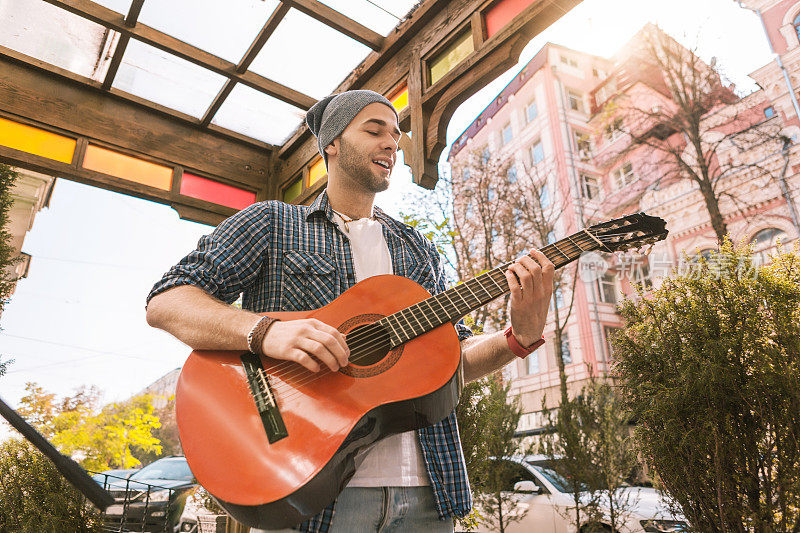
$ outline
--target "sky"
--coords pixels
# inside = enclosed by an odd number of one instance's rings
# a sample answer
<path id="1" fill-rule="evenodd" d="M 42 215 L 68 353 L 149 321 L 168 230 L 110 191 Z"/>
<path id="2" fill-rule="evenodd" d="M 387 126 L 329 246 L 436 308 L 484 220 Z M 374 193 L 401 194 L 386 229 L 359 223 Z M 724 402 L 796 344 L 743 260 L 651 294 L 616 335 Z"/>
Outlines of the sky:
<path id="1" fill-rule="evenodd" d="M 0 360 L 15 359 L 7 374 L 0 379 L 0 397 L 15 407 L 24 393 L 25 382 L 34 382 L 62 397 L 81 386 L 98 386 L 106 402 L 124 400 L 183 363 L 190 350 L 166 333 L 150 328 L 145 321 L 145 297 L 153 283 L 172 265 L 195 246 L 198 238 L 212 229 L 208 226 L 180 220 L 174 210 L 166 206 L 58 179 L 49 207 L 38 213 L 22 249 L 33 257 L 27 278 L 22 279 L 0 318 Z M 547 41 L 609 58 L 647 22 L 654 22 L 685 45 L 695 47 L 706 62 L 715 56 L 727 75 L 744 94 L 757 88 L 746 75 L 773 60 L 760 21 L 753 13 L 739 7 L 733 0 L 586 0 L 536 38 L 523 51 L 520 63 L 468 100 L 456 111 L 448 129 L 447 140 L 451 143 Z M 396 215 L 414 187 L 407 166 L 396 166 L 389 191 L 379 194 L 376 203 Z M 0 439 L 10 432 L 0 428 Z"/>

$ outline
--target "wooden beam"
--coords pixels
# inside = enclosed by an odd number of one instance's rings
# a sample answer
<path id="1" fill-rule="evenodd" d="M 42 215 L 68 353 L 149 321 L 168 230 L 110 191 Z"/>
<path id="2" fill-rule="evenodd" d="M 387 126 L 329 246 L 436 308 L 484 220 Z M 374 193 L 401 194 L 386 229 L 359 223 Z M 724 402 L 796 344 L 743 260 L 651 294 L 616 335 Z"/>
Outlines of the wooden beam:
<path id="1" fill-rule="evenodd" d="M 0 65 L 4 64 L 2 58 L 21 65 L 30 67 L 49 74 L 50 76 L 69 81 L 85 86 L 87 91 L 102 91 L 102 84 L 96 81 L 15 51 L 0 45 Z M 121 100 L 129 102 L 192 126 L 199 127 L 201 123 L 197 118 L 166 107 L 145 99 L 114 88 L 112 88 L 106 92 Z M 268 151 L 278 150 L 276 146 L 221 127 L 216 125 L 209 125 L 207 129 L 225 137 L 248 144 L 256 148 Z"/>
<path id="2" fill-rule="evenodd" d="M 110 89 L 112 85 L 126 50 L 130 37 L 126 35 L 120 35 L 110 65 L 103 83 L 102 88 L 106 90 Z M 134 0 L 131 5 L 128 13 L 124 21 L 125 25 L 131 28 L 135 26 L 139 16 L 145 0 Z"/>
<path id="3" fill-rule="evenodd" d="M 273 12 L 241 60 L 236 67 L 236 72 L 240 73 L 244 73 L 249 67 L 258 55 L 269 38 L 274 32 L 289 10 L 288 6 L 284 4 L 279 4 Z"/>
<path id="4" fill-rule="evenodd" d="M 289 10 L 289 7 L 283 4 L 279 4 L 273 12 L 235 69 L 237 73 L 242 74 L 246 72 L 278 25 Z M 218 93 L 214 100 L 205 113 L 201 121 L 202 126 L 208 126 L 215 115 L 233 89 L 236 83 L 233 79 L 228 79 L 225 84 Z"/>
<path id="5" fill-rule="evenodd" d="M 134 38 L 144 43 L 181 58 L 266 94 L 307 111 L 317 100 L 316 99 L 252 72 L 237 73 L 235 64 L 145 25 L 139 24 L 132 28 L 127 27 L 123 16 L 90 0 L 44 0 L 47 2 L 86 19 L 118 32 L 122 35 Z"/>
<path id="6" fill-rule="evenodd" d="M 578 4 L 582 0 L 527 0 L 527 6 L 502 29 L 487 40 L 483 13 L 492 7 L 493 0 L 424 0 L 412 13 L 385 41 L 381 53 L 371 53 L 335 91 L 367 87 L 385 95 L 405 79 L 409 90 L 409 105 L 402 115 L 404 129 L 410 125 L 412 137 L 404 143 L 404 156 L 410 163 L 415 183 L 432 189 L 438 179 L 437 163 L 444 145 L 446 128 L 456 108 L 470 96 L 517 62 L 522 48 L 535 36 Z M 426 60 L 433 56 L 443 43 L 465 29 L 471 31 L 476 50 L 430 87 L 425 82 Z M 302 128 L 280 148 L 276 165 L 276 181 L 282 183 L 310 161 L 316 150 L 314 139 Z"/>
<path id="7" fill-rule="evenodd" d="M 270 176 L 267 160 L 270 151 L 177 120 L 167 115 L 119 98 L 112 92 L 102 91 L 99 86 L 90 90 L 84 85 L 31 66 L 0 58 L 0 110 L 14 119 L 20 118 L 40 126 L 76 137 L 87 137 L 136 154 L 141 154 L 211 175 L 229 179 L 246 187 L 258 190 L 265 187 Z"/>
<path id="8" fill-rule="evenodd" d="M 384 37 L 359 23 L 347 17 L 338 11 L 316 0 L 280 0 L 284 3 L 361 43 L 369 47 L 373 50 L 378 51 L 382 49 L 384 42 Z"/>

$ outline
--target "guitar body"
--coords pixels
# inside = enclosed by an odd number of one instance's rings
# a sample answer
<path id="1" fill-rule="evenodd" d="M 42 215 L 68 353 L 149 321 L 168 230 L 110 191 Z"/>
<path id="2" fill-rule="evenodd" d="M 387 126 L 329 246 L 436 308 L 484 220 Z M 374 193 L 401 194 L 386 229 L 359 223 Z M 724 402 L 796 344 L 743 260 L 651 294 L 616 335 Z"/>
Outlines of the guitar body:
<path id="1" fill-rule="evenodd" d="M 313 516 L 333 501 L 355 472 L 355 454 L 385 436 L 432 425 L 447 416 L 455 408 L 460 390 L 460 344 L 453 325 L 446 323 L 361 365 L 355 362 L 335 373 L 326 368 L 314 374 L 295 363 L 260 357 L 261 362 L 288 435 L 270 443 L 247 379 L 240 352 L 193 351 L 183 367 L 176 390 L 176 413 L 183 450 L 192 471 L 198 480 L 236 520 L 253 527 L 275 529 L 293 526 Z M 307 312 L 266 313 L 282 320 L 315 318 L 346 333 L 359 326 L 373 322 L 428 298 L 430 293 L 412 281 L 395 275 L 375 276 L 358 283 L 325 307 Z"/>

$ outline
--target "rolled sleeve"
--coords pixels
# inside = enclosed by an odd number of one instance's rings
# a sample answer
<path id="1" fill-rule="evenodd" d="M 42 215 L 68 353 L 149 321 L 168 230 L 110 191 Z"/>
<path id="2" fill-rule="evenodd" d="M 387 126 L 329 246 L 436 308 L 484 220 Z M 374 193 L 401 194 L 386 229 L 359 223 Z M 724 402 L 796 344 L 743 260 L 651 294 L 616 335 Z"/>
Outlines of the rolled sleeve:
<path id="1" fill-rule="evenodd" d="M 211 234 L 201 237 L 196 248 L 168 271 L 153 287 L 147 297 L 147 304 L 155 296 L 177 286 L 186 285 L 197 286 L 213 296 L 228 303 L 235 301 L 241 292 L 251 286 L 263 264 L 263 256 L 268 245 L 271 222 L 270 202 L 254 204 L 223 221 Z"/>

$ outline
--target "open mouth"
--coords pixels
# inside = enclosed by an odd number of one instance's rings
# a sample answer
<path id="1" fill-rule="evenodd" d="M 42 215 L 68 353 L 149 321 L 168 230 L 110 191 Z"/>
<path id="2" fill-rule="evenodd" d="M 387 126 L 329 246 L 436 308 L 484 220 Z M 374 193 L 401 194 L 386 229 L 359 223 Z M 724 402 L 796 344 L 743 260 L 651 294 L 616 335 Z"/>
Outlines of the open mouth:
<path id="1" fill-rule="evenodd" d="M 391 165 L 388 161 L 382 160 L 373 160 L 372 162 L 376 165 L 380 167 L 382 169 L 387 171 L 391 170 Z"/>

